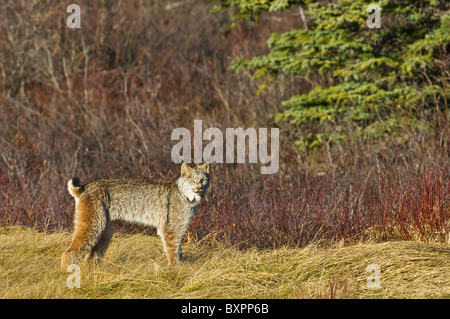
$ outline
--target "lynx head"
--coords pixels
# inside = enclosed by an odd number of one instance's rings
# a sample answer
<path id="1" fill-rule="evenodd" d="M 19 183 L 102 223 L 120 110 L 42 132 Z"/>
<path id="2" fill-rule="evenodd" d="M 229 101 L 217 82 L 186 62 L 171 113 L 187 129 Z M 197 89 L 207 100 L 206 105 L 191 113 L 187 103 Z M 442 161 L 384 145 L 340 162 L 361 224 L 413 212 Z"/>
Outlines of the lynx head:
<path id="1" fill-rule="evenodd" d="M 182 193 L 187 197 L 190 202 L 194 201 L 199 202 L 204 195 L 209 185 L 210 178 L 209 177 L 209 164 L 205 163 L 197 167 L 192 168 L 184 162 L 181 167 L 181 176 L 178 181 L 179 188 Z"/>

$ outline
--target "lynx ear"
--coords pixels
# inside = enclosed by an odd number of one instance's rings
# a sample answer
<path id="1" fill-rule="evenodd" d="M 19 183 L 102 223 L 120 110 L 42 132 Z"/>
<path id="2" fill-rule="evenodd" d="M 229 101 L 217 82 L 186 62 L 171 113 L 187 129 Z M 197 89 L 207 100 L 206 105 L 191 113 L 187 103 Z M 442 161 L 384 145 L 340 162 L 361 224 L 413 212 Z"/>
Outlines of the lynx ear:
<path id="1" fill-rule="evenodd" d="M 190 175 L 190 174 L 192 170 L 192 168 L 184 162 L 183 162 L 181 166 L 181 176 L 183 176 Z"/>
<path id="2" fill-rule="evenodd" d="M 198 167 L 199 170 L 201 170 L 207 174 L 209 174 L 209 163 L 207 162 L 203 164 Z"/>

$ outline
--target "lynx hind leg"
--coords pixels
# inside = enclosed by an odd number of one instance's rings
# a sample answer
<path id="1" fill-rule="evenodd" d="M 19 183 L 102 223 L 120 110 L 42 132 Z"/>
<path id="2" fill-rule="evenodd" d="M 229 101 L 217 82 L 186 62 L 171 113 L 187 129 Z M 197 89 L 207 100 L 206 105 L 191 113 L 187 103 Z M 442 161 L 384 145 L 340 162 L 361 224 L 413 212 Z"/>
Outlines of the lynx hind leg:
<path id="1" fill-rule="evenodd" d="M 71 244 L 62 255 L 61 267 L 64 272 L 70 264 L 75 264 L 90 252 L 92 248 L 96 245 L 105 229 L 106 224 L 105 215 L 103 214 L 101 205 L 92 205 L 86 200 L 81 200 L 76 204 L 75 222 L 75 226 L 73 238 Z"/>
<path id="2" fill-rule="evenodd" d="M 178 236 L 175 235 L 177 234 L 166 232 L 162 232 L 161 237 L 168 262 L 169 266 L 174 266 L 176 263 L 181 261 L 181 241 Z"/>
<path id="3" fill-rule="evenodd" d="M 118 222 L 112 221 L 114 222 L 109 222 L 105 228 L 100 238 L 91 250 L 86 256 L 86 259 L 89 260 L 93 259 L 97 261 L 102 258 L 106 251 L 108 247 L 116 229 L 117 223 Z"/>
<path id="4" fill-rule="evenodd" d="M 177 252 L 178 256 L 178 260 L 180 263 L 183 259 L 183 255 L 182 253 L 181 242 L 178 246 Z"/>

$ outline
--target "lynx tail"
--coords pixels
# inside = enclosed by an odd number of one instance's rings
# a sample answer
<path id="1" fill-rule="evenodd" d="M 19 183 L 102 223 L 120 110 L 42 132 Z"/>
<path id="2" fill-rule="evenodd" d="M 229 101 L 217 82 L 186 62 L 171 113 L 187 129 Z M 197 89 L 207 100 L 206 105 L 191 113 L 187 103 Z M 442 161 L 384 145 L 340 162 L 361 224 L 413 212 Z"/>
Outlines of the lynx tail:
<path id="1" fill-rule="evenodd" d="M 76 198 L 79 198 L 84 191 L 84 189 L 82 185 L 81 187 L 80 180 L 80 179 L 76 177 L 74 177 L 68 181 L 68 190 L 71 195 Z"/>

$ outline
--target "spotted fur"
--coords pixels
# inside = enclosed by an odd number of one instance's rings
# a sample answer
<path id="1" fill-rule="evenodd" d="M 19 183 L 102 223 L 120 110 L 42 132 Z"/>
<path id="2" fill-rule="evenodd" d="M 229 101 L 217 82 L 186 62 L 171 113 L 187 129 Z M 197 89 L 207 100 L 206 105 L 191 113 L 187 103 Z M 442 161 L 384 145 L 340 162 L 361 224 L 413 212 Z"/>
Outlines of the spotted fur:
<path id="1" fill-rule="evenodd" d="M 155 227 L 159 236 L 161 237 L 169 265 L 173 265 L 182 259 L 181 241 L 209 185 L 209 163 L 193 168 L 183 162 L 181 169 L 181 176 L 176 182 L 145 179 L 131 179 L 99 180 L 82 186 L 78 178 L 72 178 L 68 183 L 68 191 L 75 199 L 74 235 L 71 244 L 62 255 L 62 270 L 66 269 L 68 265 L 76 263 L 84 256 L 88 259 L 102 257 L 106 250 L 112 237 L 118 221 L 123 221 Z"/>

